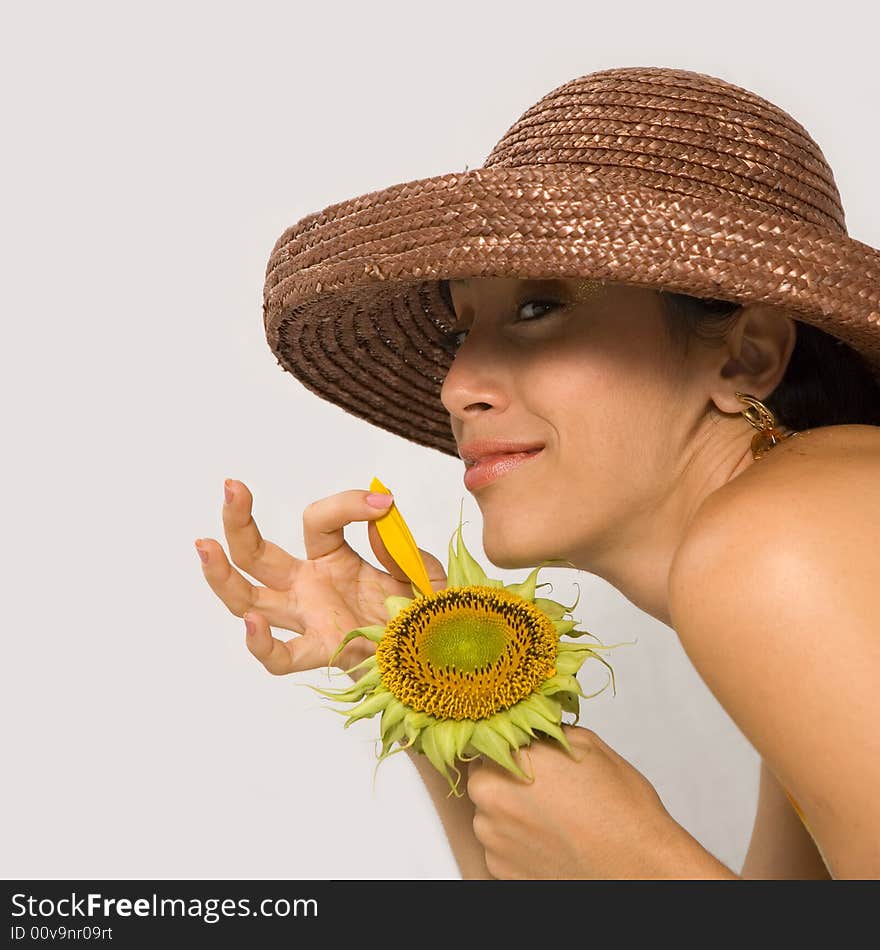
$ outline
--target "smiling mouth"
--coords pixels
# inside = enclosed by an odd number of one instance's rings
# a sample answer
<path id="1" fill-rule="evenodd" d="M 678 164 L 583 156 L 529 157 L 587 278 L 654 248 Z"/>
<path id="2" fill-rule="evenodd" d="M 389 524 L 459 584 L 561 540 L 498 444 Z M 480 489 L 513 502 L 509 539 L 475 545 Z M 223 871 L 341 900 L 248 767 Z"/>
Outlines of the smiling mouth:
<path id="1" fill-rule="evenodd" d="M 519 452 L 511 452 L 497 453 L 490 455 L 486 455 L 475 461 L 465 461 L 465 465 L 466 469 L 472 468 L 479 464 L 485 464 L 500 459 L 504 458 L 510 455 L 534 455 L 543 450 L 543 446 L 535 449 Z"/>

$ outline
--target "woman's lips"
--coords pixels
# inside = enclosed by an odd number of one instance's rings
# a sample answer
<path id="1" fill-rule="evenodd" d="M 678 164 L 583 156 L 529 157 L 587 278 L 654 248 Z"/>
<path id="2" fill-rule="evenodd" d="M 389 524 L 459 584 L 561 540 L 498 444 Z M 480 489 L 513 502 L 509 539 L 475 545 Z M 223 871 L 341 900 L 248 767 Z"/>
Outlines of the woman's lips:
<path id="1" fill-rule="evenodd" d="M 514 469 L 527 460 L 537 457 L 543 450 L 542 448 L 526 452 L 498 454 L 484 457 L 472 466 L 466 469 L 464 476 L 464 485 L 470 491 L 474 491 Z"/>

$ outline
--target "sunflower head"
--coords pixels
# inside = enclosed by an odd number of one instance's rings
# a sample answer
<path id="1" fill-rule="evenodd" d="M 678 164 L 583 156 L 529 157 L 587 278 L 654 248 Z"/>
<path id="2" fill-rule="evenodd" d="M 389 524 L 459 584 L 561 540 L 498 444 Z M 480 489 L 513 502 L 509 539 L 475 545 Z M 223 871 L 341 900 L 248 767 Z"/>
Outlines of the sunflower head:
<path id="1" fill-rule="evenodd" d="M 544 735 L 557 741 L 571 754 L 571 749 L 562 729 L 562 712 L 573 713 L 577 723 L 582 692 L 576 674 L 587 659 L 593 657 L 607 666 L 614 687 L 613 669 L 596 651 L 614 648 L 597 642 L 588 646 L 561 638 L 594 636 L 576 628 L 577 620 L 567 619 L 574 608 L 536 595 L 538 571 L 559 558 L 541 562 L 522 583 L 507 584 L 488 576 L 464 546 L 461 521 L 450 539 L 446 588 L 433 592 L 416 546 L 399 514 L 390 512 L 376 523 L 389 550 L 413 581 L 413 597 L 386 596 L 387 624 L 358 628 L 347 633 L 335 654 L 357 636 L 377 643 L 375 654 L 347 673 L 363 669 L 364 675 L 349 688 L 333 691 L 310 688 L 337 701 L 358 703 L 354 709 L 334 710 L 347 716 L 346 727 L 358 720 L 380 714 L 381 763 L 388 755 L 410 748 L 425 754 L 449 783 L 451 792 L 459 796 L 460 772 L 454 763 L 484 755 L 525 780 L 531 780 L 513 758 L 514 750 Z M 386 519 L 393 536 L 386 539 L 381 523 Z"/>

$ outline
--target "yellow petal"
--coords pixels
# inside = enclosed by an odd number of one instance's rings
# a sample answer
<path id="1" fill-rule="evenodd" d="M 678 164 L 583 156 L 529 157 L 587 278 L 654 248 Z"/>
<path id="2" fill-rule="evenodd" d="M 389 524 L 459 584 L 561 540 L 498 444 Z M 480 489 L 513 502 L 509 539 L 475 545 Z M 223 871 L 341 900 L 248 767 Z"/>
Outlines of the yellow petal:
<path id="1" fill-rule="evenodd" d="M 424 562 L 414 539 L 395 503 L 392 504 L 387 513 L 375 521 L 381 539 L 394 560 L 406 575 L 425 597 L 434 593 Z M 370 484 L 370 492 L 392 494 L 375 476 Z"/>

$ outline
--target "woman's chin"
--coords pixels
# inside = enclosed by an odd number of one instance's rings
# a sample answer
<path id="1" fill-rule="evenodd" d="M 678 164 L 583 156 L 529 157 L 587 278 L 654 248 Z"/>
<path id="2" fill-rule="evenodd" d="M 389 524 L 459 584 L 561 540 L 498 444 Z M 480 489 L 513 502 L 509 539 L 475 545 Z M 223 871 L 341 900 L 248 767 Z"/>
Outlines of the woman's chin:
<path id="1" fill-rule="evenodd" d="M 558 556 L 547 553 L 543 547 L 529 545 L 525 539 L 517 544 L 511 540 L 493 542 L 484 535 L 483 546 L 487 560 L 497 568 L 505 570 L 515 570 L 526 569 L 531 570 L 543 560 Z"/>

